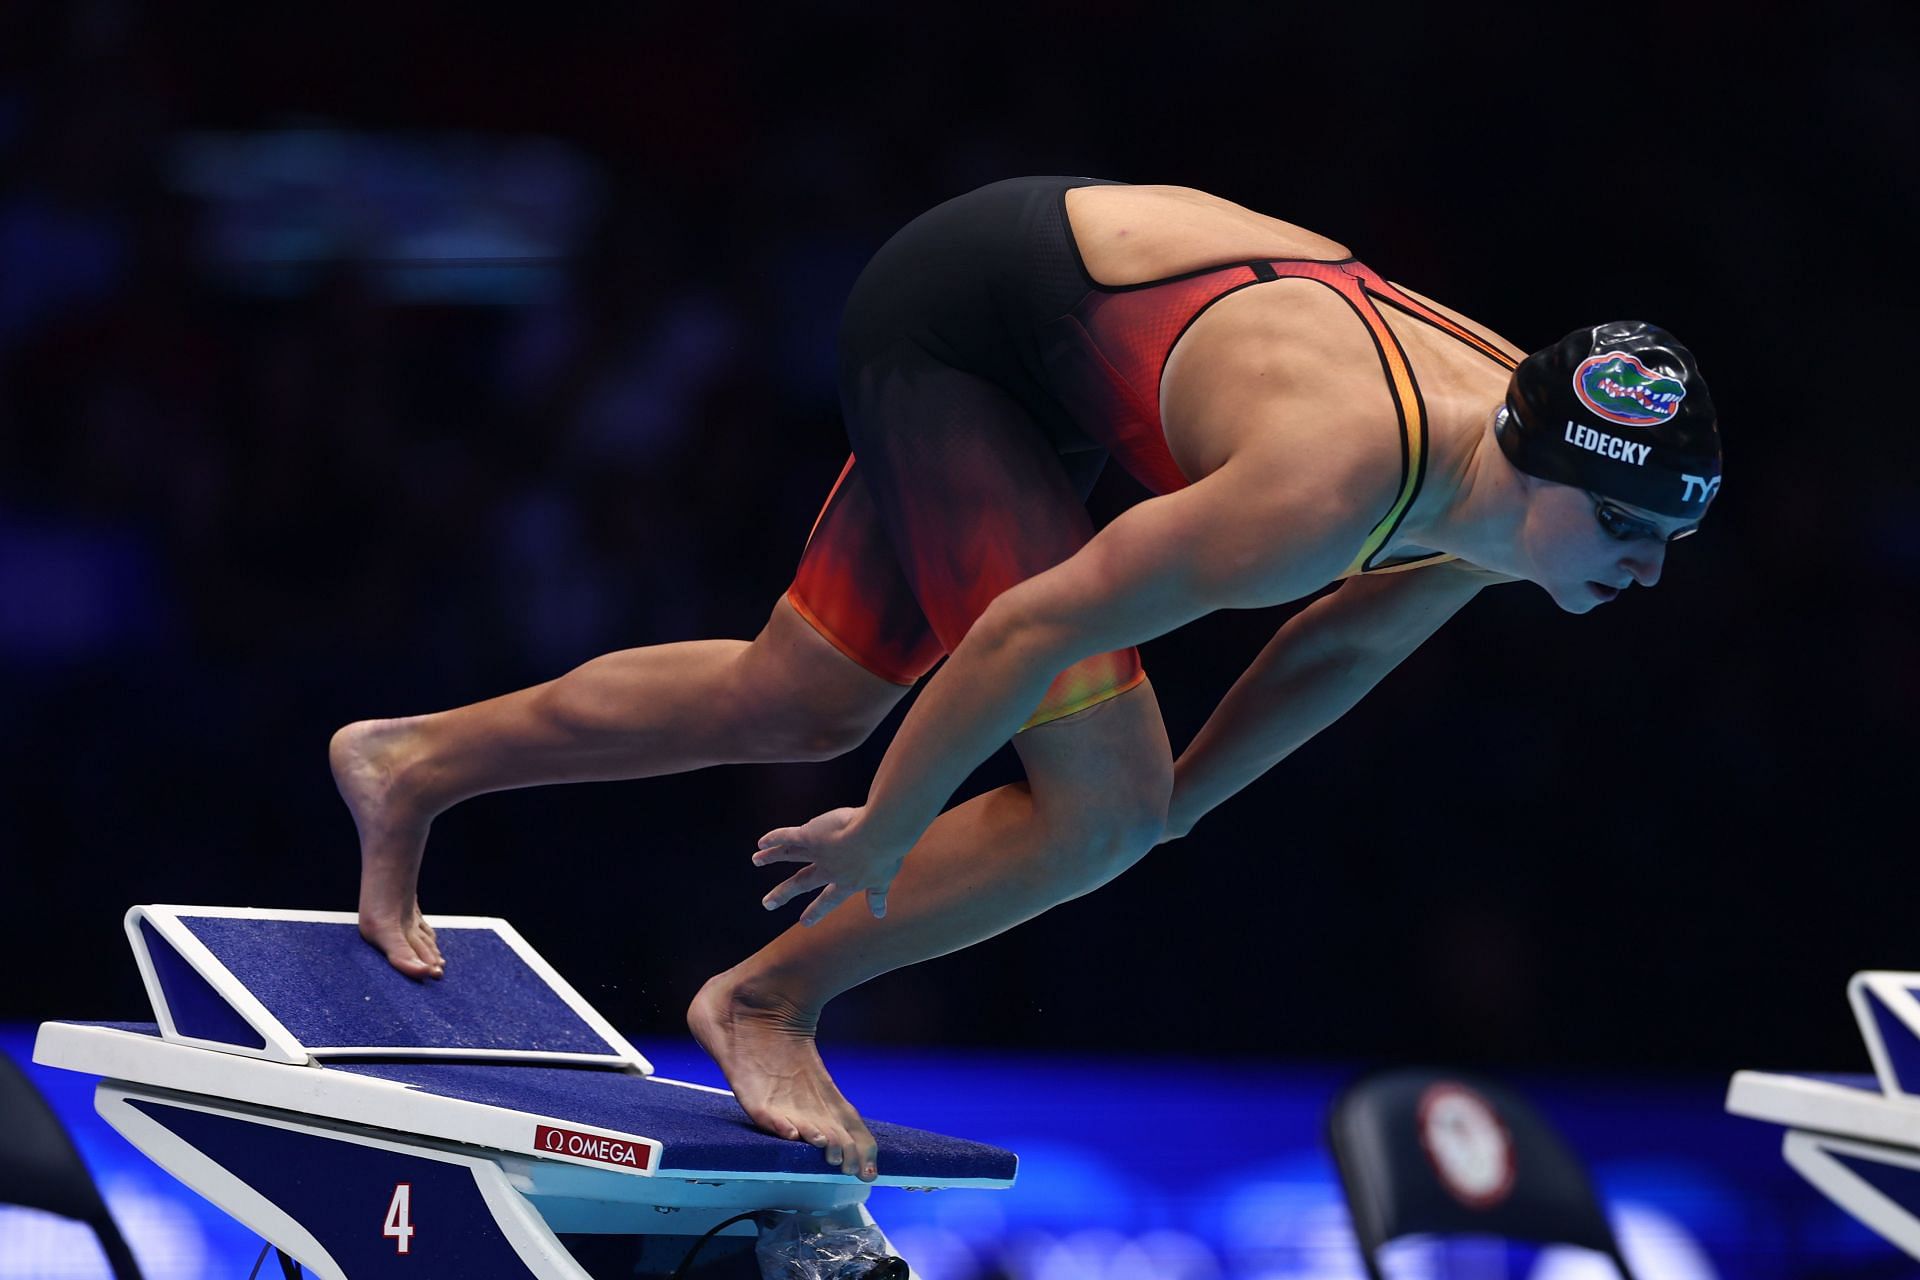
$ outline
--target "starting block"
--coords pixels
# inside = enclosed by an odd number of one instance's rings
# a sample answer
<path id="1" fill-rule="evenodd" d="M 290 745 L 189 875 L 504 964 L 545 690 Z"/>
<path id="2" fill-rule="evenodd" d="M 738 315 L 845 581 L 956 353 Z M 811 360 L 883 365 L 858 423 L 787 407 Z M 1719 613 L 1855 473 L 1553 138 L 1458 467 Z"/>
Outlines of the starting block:
<path id="1" fill-rule="evenodd" d="M 1785 1126 L 1783 1154 L 1789 1165 L 1844 1210 L 1916 1259 L 1920 1259 L 1920 973 L 1873 971 L 1854 974 L 1847 993 L 1873 1067 L 1872 1075 L 1738 1071 L 1730 1083 L 1726 1106 L 1729 1113 Z"/>
<path id="2" fill-rule="evenodd" d="M 100 1076 L 95 1109 L 156 1163 L 323 1280 L 469 1275 L 567 1280 L 678 1276 L 755 1280 L 756 1211 L 811 1215 L 838 1228 L 866 1228 L 894 1258 L 864 1205 L 872 1186 L 826 1167 L 818 1149 L 756 1130 L 727 1091 L 658 1077 L 649 1063 L 501 918 L 428 916 L 448 965 L 444 980 L 409 980 L 360 938 L 352 913 L 140 905 L 124 919 L 156 1022 L 45 1022 L 36 1037 L 35 1062 Z M 1013 1152 L 896 1125 L 870 1123 L 881 1149 L 879 1186 L 1008 1188 L 1018 1171 Z M 896 1262 L 823 1275 L 911 1275 Z"/>

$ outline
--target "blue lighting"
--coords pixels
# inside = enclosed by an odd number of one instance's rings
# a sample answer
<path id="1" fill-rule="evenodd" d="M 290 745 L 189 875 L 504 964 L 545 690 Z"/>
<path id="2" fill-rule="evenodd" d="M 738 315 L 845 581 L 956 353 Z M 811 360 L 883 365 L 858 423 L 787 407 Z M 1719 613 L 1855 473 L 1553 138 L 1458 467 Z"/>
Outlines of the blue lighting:
<path id="1" fill-rule="evenodd" d="M 1011 1147 L 1023 1157 L 1019 1183 L 1011 1192 L 875 1190 L 870 1208 L 925 1280 L 1360 1280 L 1362 1274 L 1322 1132 L 1326 1106 L 1351 1071 L 1270 1064 L 829 1048 L 829 1061 L 846 1090 L 871 1115 Z M 1587 1158 L 1640 1274 L 1668 1280 L 1839 1280 L 1900 1274 L 1893 1250 L 1807 1188 L 1778 1158 L 1776 1130 L 1722 1112 L 1723 1080 L 1616 1081 L 1516 1079 Z M 30 1066 L 97 1176 L 136 1252 L 153 1280 L 239 1280 L 251 1266 L 261 1241 L 146 1161 L 93 1113 L 92 1078 Z M 1487 1241 L 1408 1241 L 1391 1244 L 1383 1257 L 1393 1280 L 1508 1277 L 1512 1280 L 1594 1280 L 1612 1274 L 1599 1260 L 1576 1250 L 1534 1250 Z M 0 1209 L 0 1280 L 105 1276 L 86 1229 L 25 1210 Z M 719 1084 L 714 1068 L 691 1042 L 635 1038 L 663 1076 Z M 0 1028 L 0 1049 L 25 1064 L 31 1056 L 32 1028 Z"/>

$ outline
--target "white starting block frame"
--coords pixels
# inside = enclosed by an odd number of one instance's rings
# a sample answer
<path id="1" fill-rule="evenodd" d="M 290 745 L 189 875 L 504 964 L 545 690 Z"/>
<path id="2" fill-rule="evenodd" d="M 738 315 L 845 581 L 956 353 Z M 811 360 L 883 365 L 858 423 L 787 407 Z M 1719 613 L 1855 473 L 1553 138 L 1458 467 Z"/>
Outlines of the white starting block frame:
<path id="1" fill-rule="evenodd" d="M 1785 1126 L 1782 1154 L 1788 1163 L 1833 1202 L 1915 1259 L 1920 1259 L 1920 972 L 1868 971 L 1853 975 L 1847 992 L 1873 1067 L 1873 1075 L 1740 1071 L 1731 1079 L 1726 1104 L 1728 1112 Z"/>
<path id="2" fill-rule="evenodd" d="M 872 1185 L 830 1170 L 814 1147 L 754 1130 L 727 1091 L 664 1078 L 502 919 L 428 916 L 449 962 L 444 980 L 408 980 L 361 940 L 352 913 L 143 905 L 124 920 L 157 1020 L 154 1024 L 51 1022 L 40 1027 L 34 1061 L 102 1076 L 95 1109 L 143 1153 L 323 1280 L 463 1275 L 575 1280 L 671 1275 L 700 1237 L 735 1216 L 761 1210 L 812 1212 L 838 1225 L 875 1226 L 864 1206 Z M 878 1122 L 883 1186 L 1008 1188 L 1017 1169 L 1013 1153 Z M 752 1220 L 721 1229 L 688 1276 L 757 1280 L 760 1269 L 738 1238 L 758 1235 Z"/>
<path id="3" fill-rule="evenodd" d="M 565 1009 L 581 1026 L 543 1046 L 523 1037 L 507 1043 L 476 1044 L 447 1018 L 437 1043 L 424 1043 L 419 1030 L 402 1025 L 420 1001 L 389 1007 L 386 1019 L 368 1019 L 347 1008 L 353 999 L 370 1002 L 378 992 L 397 997 L 392 987 L 338 989 L 336 972 L 292 971 L 275 976 L 292 982 L 271 996 L 257 995 L 200 934 L 209 926 L 234 933 L 263 933 L 263 925 L 284 937 L 310 929 L 341 934 L 332 947 L 352 946 L 341 926 L 358 924 L 353 913 L 156 905 L 131 907 L 123 923 L 163 1037 L 171 1042 L 286 1063 L 310 1064 L 330 1058 L 383 1057 L 489 1059 L 619 1066 L 651 1076 L 653 1066 L 566 982 L 505 919 L 491 917 L 429 916 L 431 926 L 499 944 L 489 962 L 499 966 L 524 965 L 524 980 L 541 982 L 558 1007 L 543 1011 L 549 1026 Z M 359 1036 L 385 1043 L 348 1045 L 324 1033 L 346 1027 L 370 1027 L 409 1036 Z M 232 1022 L 207 1005 L 208 998 L 226 1005 L 261 1043 L 253 1046 Z M 308 1014 L 298 1035 L 282 1022 Z M 454 1016 L 471 1018 L 477 1010 L 466 1004 Z M 365 956 L 360 971 L 377 970 Z M 191 975 L 177 972 L 182 959 Z M 274 946 L 272 935 L 259 940 Z"/>

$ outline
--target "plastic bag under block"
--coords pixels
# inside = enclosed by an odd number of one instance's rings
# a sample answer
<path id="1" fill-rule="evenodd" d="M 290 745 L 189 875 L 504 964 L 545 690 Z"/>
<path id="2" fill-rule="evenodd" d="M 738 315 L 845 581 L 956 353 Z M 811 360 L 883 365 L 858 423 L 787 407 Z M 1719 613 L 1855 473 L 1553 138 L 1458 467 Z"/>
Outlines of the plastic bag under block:
<path id="1" fill-rule="evenodd" d="M 904 1260 L 890 1253 L 879 1229 L 852 1221 L 791 1212 L 772 1224 L 763 1223 L 755 1251 L 765 1280 L 907 1280 L 910 1271 Z"/>

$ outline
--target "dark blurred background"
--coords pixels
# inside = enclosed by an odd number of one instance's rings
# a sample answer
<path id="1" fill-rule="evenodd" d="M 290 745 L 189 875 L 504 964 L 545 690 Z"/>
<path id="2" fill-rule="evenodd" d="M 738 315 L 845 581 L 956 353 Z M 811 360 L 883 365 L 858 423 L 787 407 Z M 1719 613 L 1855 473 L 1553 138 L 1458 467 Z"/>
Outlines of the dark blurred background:
<path id="1" fill-rule="evenodd" d="M 868 254 L 919 210 L 998 177 L 1050 171 L 1199 186 L 1345 240 L 1369 264 L 1533 347 L 1598 318 L 1639 315 L 1675 329 L 1699 354 L 1724 417 L 1728 479 L 1704 532 L 1675 551 L 1661 587 L 1576 619 L 1524 585 L 1486 594 L 1340 724 L 1118 883 L 983 946 L 870 984 L 828 1012 L 829 1040 L 1650 1071 L 1860 1062 L 1840 989 L 1855 968 L 1920 966 L 1907 892 L 1920 498 L 1910 393 L 1920 69 L 1910 8 L 1839 2 L 1790 19 L 1763 6 L 1684 4 L 1630 11 L 1053 3 L 945 15 L 907 5 L 527 7 L 499 14 L 441 0 L 243 7 L 114 1 L 0 5 L 0 1020 L 137 1015 L 144 1006 L 117 920 L 136 901 L 352 908 L 354 834 L 325 769 L 328 734 L 349 719 L 435 710 L 539 682 L 603 651 L 685 638 L 752 636 L 783 587 L 846 450 L 831 381 L 832 336 L 846 290 Z M 505 915 L 635 1038 L 673 1033 L 697 984 L 772 936 L 748 854 L 761 831 L 860 800 L 897 718 L 842 760 L 483 797 L 438 821 L 422 888 L 429 911 Z M 1210 617 L 1145 649 L 1177 750 L 1288 611 Z M 1103 520 L 1141 494 L 1113 467 L 1092 500 Z M 1006 751 L 967 790 L 1015 776 Z"/>

